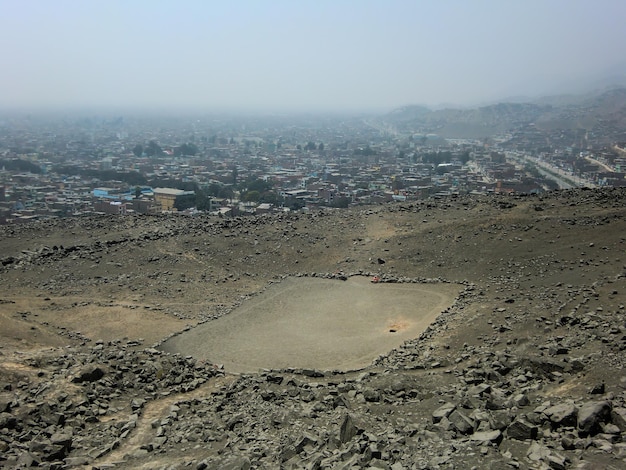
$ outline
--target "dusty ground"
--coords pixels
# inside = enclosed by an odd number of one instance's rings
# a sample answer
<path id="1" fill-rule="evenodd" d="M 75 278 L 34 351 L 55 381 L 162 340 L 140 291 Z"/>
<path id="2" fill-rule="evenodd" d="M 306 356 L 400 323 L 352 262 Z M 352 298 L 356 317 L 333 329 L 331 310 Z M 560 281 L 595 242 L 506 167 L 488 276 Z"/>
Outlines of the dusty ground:
<path id="1" fill-rule="evenodd" d="M 626 191 L 618 189 L 559 191 L 542 196 L 465 197 L 316 213 L 233 219 L 166 217 L 86 217 L 0 229 L 0 455 L 7 468 L 55 458 L 66 466 L 114 464 L 121 468 L 188 466 L 275 468 L 366 466 L 409 468 L 623 468 L 626 454 L 619 417 L 602 416 L 602 427 L 588 437 L 576 422 L 563 426 L 544 413 L 549 404 L 584 410 L 589 401 L 605 400 L 619 414 L 626 405 Z M 154 347 L 223 327 L 237 330 L 237 341 L 228 341 L 229 332 L 217 335 L 219 350 L 202 347 L 200 361 L 160 353 Z M 433 423 L 433 412 L 449 401 L 474 425 L 467 435 L 459 431 L 463 423 Z M 62 431 L 74 436 L 65 456 L 37 441 Z M 423 301 L 433 321 L 428 328 L 404 313 Z M 311 305 L 306 320 L 328 314 L 326 321 L 292 321 L 299 304 Z M 521 421 L 538 432 L 520 440 L 509 425 Z M 356 309 L 368 318 L 342 327 L 343 311 Z M 269 314 L 287 330 L 261 330 L 258 320 Z M 99 368 L 104 375 L 74 381 L 87 368 Z M 355 366 L 366 365 L 362 371 L 338 375 L 327 371 Z M 341 350 L 331 354 L 330 348 L 345 331 L 361 335 L 340 339 Z M 389 299 L 368 295 L 385 289 L 402 289 Z M 279 350 L 295 344 L 318 348 L 313 358 L 301 348 Z M 217 356 L 237 344 L 233 363 Z M 261 367 L 273 370 L 235 376 L 231 373 Z M 315 282 L 304 289 L 289 290 L 300 281 Z M 323 326 L 334 320 L 331 342 Z M 370 285 L 372 275 L 381 275 L 384 284 Z M 353 428 L 344 422 L 346 412 L 357 422 Z M 502 433 L 493 442 L 481 432 Z M 429 293 L 416 301 L 409 300 L 414 292 Z M 241 338 L 248 338 L 249 355 L 242 347 Z M 278 286 L 288 289 L 291 295 L 281 296 Z M 223 371 L 213 367 L 213 362 L 226 364 Z M 351 285 L 350 294 L 336 290 Z M 293 334 L 306 332 L 297 342 Z"/>
<path id="2" fill-rule="evenodd" d="M 378 355 L 386 353 L 409 339 L 418 337 L 446 307 L 451 306 L 461 287 L 453 284 L 439 284 L 427 286 L 414 284 L 392 284 L 372 283 L 370 278 L 359 276 L 344 281 L 331 279 L 289 278 L 272 286 L 260 295 L 248 300 L 230 314 L 174 337 L 163 344 L 164 350 L 223 364 L 226 370 L 236 372 L 254 372 L 264 369 L 305 368 L 327 370 L 351 370 L 363 368 L 372 362 Z"/>

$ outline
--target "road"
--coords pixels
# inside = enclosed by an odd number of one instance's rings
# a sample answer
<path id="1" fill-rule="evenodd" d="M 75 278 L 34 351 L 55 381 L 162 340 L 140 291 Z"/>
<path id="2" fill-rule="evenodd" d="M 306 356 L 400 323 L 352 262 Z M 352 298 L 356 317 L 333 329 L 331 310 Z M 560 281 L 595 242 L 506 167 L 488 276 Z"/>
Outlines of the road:
<path id="1" fill-rule="evenodd" d="M 537 168 L 541 175 L 556 182 L 560 189 L 570 189 L 576 187 L 595 187 L 595 184 L 594 184 L 566 171 L 530 156 L 517 153 L 507 152 L 507 157 L 512 159 L 529 163 Z"/>
<path id="2" fill-rule="evenodd" d="M 603 168 L 608 172 L 616 172 L 613 168 L 608 165 L 597 160 L 589 156 L 585 157 L 585 159 L 591 163 L 599 166 Z"/>

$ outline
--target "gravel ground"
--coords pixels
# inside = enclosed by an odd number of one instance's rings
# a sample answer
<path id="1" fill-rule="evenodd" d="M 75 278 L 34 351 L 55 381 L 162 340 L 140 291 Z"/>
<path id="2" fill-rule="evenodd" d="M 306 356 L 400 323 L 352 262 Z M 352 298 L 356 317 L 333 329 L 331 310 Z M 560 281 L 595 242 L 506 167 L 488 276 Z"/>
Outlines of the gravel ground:
<path id="1" fill-rule="evenodd" d="M 626 460 L 626 189 L 561 190 L 541 195 L 466 196 L 339 210 L 230 219 L 166 216 L 93 216 L 0 227 L 0 467 L 160 469 L 339 468 L 425 469 L 508 468 L 559 469 L 623 469 Z M 163 351 L 181 340 L 203 348 L 196 356 Z M 375 274 L 382 283 L 369 283 Z"/>
<path id="2" fill-rule="evenodd" d="M 384 354 L 411 338 L 418 337 L 444 309 L 451 305 L 461 286 L 447 284 L 425 285 L 408 283 L 404 284 L 390 284 L 372 283 L 370 278 L 358 276 L 345 280 L 305 278 L 289 278 L 273 285 L 263 293 L 250 299 L 228 315 L 190 330 L 167 341 L 162 346 L 165 351 L 187 355 L 225 365 L 226 370 L 236 372 L 252 372 L 264 369 L 304 368 L 327 370 L 351 370 L 365 368 L 380 354 Z"/>

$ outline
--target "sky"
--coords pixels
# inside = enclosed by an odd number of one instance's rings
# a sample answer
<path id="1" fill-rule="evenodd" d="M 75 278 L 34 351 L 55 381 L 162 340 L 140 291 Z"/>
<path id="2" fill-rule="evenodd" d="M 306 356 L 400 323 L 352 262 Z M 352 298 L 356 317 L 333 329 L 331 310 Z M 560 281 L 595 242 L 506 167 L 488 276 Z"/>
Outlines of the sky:
<path id="1" fill-rule="evenodd" d="M 605 76 L 626 75 L 626 1 L 620 0 L 262 0 L 176 0 L 0 0 L 0 108 L 75 108 L 96 107 L 191 108 L 211 110 L 324 111 L 389 110 L 408 104 L 470 106 L 516 96 L 535 96 L 576 91 Z"/>

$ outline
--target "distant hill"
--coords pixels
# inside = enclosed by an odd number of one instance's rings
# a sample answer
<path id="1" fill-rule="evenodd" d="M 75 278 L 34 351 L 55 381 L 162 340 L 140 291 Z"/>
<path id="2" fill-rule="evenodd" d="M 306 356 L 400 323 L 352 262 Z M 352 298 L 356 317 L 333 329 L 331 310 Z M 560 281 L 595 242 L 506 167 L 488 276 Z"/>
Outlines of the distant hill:
<path id="1" fill-rule="evenodd" d="M 454 108 L 435 110 L 420 105 L 400 107 L 381 118 L 385 123 L 396 128 L 399 132 L 410 133 L 434 133 L 446 138 L 474 138 L 478 139 L 509 131 L 525 124 L 534 123 L 542 130 L 569 129 L 581 129 L 591 130 L 595 128 L 614 129 L 624 128 L 626 124 L 626 87 L 617 87 L 580 95 L 554 95 L 523 103 L 515 102 L 506 102 L 468 109 Z"/>
<path id="2" fill-rule="evenodd" d="M 582 95 L 566 95 L 559 97 L 546 98 L 546 102 L 552 102 L 550 110 L 537 118 L 537 127 L 544 130 L 567 129 L 583 129 L 588 130 L 601 129 L 608 130 L 613 129 L 617 130 L 626 128 L 626 88 L 615 88 Z"/>
<path id="3" fill-rule="evenodd" d="M 389 113 L 395 120 L 400 121 L 410 121 L 427 115 L 432 114 L 433 111 L 429 108 L 425 106 L 419 105 L 408 105 L 394 110 Z"/>

